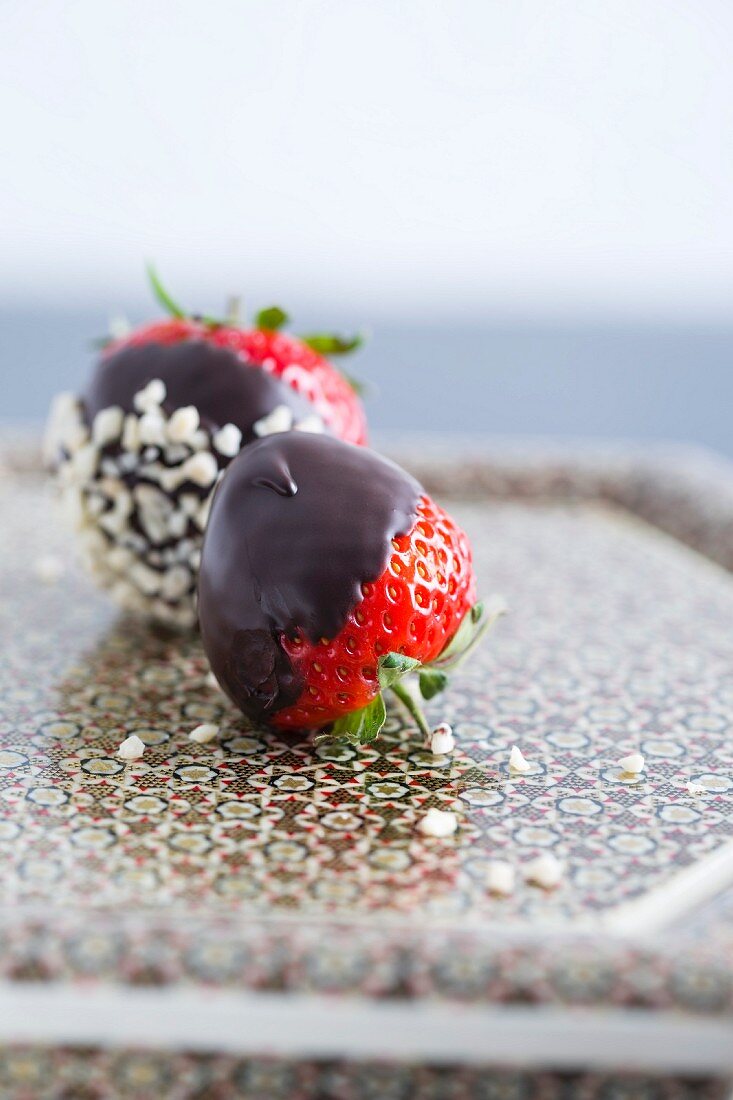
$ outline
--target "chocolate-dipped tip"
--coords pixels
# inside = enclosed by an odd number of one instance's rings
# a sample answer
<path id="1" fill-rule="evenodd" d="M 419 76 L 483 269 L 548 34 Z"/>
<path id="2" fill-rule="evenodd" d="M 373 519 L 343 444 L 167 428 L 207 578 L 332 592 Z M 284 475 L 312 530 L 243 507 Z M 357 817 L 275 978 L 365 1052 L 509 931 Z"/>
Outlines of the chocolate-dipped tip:
<path id="1" fill-rule="evenodd" d="M 204 428 L 215 429 L 232 422 L 242 432 L 244 443 L 257 438 L 252 426 L 281 406 L 291 409 L 295 422 L 314 417 L 313 405 L 291 387 L 255 365 L 248 363 L 231 350 L 213 345 L 197 337 L 174 344 L 151 343 L 127 346 L 99 359 L 82 399 L 89 423 L 102 408 L 118 405 L 125 412 L 134 412 L 134 396 L 154 379 L 162 379 L 166 388 L 165 408 L 172 409 L 192 405 L 197 407 Z"/>
<path id="2" fill-rule="evenodd" d="M 374 452 L 321 435 L 293 432 L 271 436 L 244 449 L 229 467 L 215 495 L 204 542 L 199 580 L 198 610 L 204 646 L 216 677 L 230 696 L 250 717 L 265 719 L 296 700 L 302 687 L 281 644 L 282 638 L 301 632 L 311 640 L 336 637 L 362 596 L 362 584 L 378 579 L 389 561 L 392 539 L 412 529 L 423 488 L 410 475 Z"/>

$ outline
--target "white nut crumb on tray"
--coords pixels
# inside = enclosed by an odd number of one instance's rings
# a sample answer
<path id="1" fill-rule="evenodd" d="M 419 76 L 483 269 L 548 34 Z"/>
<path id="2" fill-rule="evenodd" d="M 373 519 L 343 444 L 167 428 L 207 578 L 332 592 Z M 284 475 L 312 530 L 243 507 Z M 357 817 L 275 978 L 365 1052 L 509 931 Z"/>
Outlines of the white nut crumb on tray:
<path id="1" fill-rule="evenodd" d="M 558 886 L 562 880 L 564 873 L 564 867 L 557 858 L 550 853 L 544 853 L 527 864 L 524 869 L 525 878 L 527 882 L 545 889 L 552 889 Z"/>
<path id="2" fill-rule="evenodd" d="M 213 672 L 210 671 L 206 674 L 205 681 L 207 687 L 213 690 L 220 691 L 222 690 Z"/>
<path id="3" fill-rule="evenodd" d="M 34 563 L 33 570 L 37 578 L 46 584 L 55 584 L 60 580 L 66 570 L 62 560 L 52 555 L 45 555 L 38 558 Z"/>
<path id="4" fill-rule="evenodd" d="M 433 837 L 448 837 L 455 833 L 458 826 L 458 819 L 455 813 L 434 808 L 430 808 L 425 815 L 419 822 L 417 827 L 423 835 Z"/>
<path id="5" fill-rule="evenodd" d="M 204 744 L 209 742 L 219 735 L 219 726 L 213 723 L 202 723 L 194 728 L 189 734 L 189 739 L 200 744 Z"/>
<path id="6" fill-rule="evenodd" d="M 619 759 L 618 764 L 622 771 L 627 774 L 639 774 L 644 770 L 645 764 L 643 754 L 636 752 Z"/>
<path id="7" fill-rule="evenodd" d="M 447 723 L 441 723 L 432 732 L 429 737 L 427 746 L 433 755 L 445 755 L 453 752 L 455 748 L 455 740 L 453 734 L 452 727 Z"/>
<path id="8" fill-rule="evenodd" d="M 145 745 L 138 735 L 131 735 L 120 744 L 117 754 L 121 759 L 128 761 L 133 761 L 141 758 L 145 750 Z"/>
<path id="9" fill-rule="evenodd" d="M 527 773 L 532 769 L 532 765 L 524 756 L 518 747 L 514 745 L 511 750 L 509 758 L 509 768 L 513 771 L 521 773 Z"/>
<path id="10" fill-rule="evenodd" d="M 687 783 L 687 789 L 690 795 L 694 797 L 699 797 L 708 793 L 707 788 L 702 783 L 692 780 Z"/>
<path id="11" fill-rule="evenodd" d="M 511 864 L 503 860 L 493 860 L 488 863 L 486 874 L 486 888 L 492 893 L 503 896 L 508 896 L 513 893 L 515 882 L 515 870 Z"/>

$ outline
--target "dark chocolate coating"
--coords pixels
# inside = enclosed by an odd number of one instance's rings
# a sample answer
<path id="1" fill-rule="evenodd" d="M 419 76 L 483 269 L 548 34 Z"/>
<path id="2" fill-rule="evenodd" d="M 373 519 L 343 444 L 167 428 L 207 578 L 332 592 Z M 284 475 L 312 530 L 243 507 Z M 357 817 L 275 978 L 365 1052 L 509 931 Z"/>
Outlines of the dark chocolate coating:
<path id="1" fill-rule="evenodd" d="M 203 547 L 199 579 L 198 612 L 204 647 L 216 678 L 235 703 L 250 717 L 263 720 L 297 700 L 302 687 L 280 642 L 300 630 L 310 641 L 337 636 L 361 597 L 361 584 L 378 579 L 388 564 L 392 538 L 412 530 L 422 489 L 418 482 L 394 464 L 370 451 L 326 436 L 293 432 L 270 436 L 244 449 L 231 463 L 215 494 Z"/>
<path id="2" fill-rule="evenodd" d="M 249 365 L 228 349 L 214 346 L 203 340 L 195 339 L 169 345 L 154 343 L 127 347 L 99 360 L 83 398 L 87 419 L 91 422 L 98 411 L 111 406 L 120 406 L 125 413 L 134 411 L 133 396 L 153 379 L 161 379 L 165 384 L 167 393 L 164 408 L 170 411 L 190 404 L 197 408 L 204 428 L 214 430 L 228 423 L 234 423 L 242 432 L 245 444 L 255 437 L 252 425 L 281 404 L 292 409 L 296 422 L 314 414 L 314 406 L 288 385 L 255 366 Z"/>

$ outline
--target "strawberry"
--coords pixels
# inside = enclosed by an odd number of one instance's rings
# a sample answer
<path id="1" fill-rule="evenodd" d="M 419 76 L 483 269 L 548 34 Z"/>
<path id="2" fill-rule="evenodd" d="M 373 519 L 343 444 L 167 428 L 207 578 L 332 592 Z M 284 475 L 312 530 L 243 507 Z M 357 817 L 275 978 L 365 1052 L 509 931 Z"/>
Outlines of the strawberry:
<path id="1" fill-rule="evenodd" d="M 325 356 L 340 356 L 356 350 L 362 342 L 359 336 L 345 338 L 331 334 L 311 334 L 298 337 L 280 332 L 290 318 L 276 305 L 256 313 L 252 329 L 238 326 L 235 317 L 224 320 L 188 315 L 167 293 L 154 270 L 149 268 L 150 280 L 158 301 L 170 314 L 169 318 L 144 325 L 129 334 L 104 342 L 102 354 L 103 361 L 127 348 L 153 344 L 168 346 L 191 341 L 201 341 L 213 347 L 227 349 L 249 366 L 257 367 L 283 382 L 309 402 L 332 433 L 348 442 L 366 444 L 366 422 L 363 407 L 359 398 L 360 385 L 334 367 Z M 181 404 L 195 403 L 182 399 Z"/>
<path id="2" fill-rule="evenodd" d="M 298 339 L 278 332 L 288 318 L 277 306 L 259 313 L 251 330 L 230 322 L 187 316 L 162 287 L 154 272 L 150 272 L 154 290 L 171 317 L 108 341 L 82 396 L 60 395 L 54 404 L 46 439 L 46 457 L 56 467 L 64 501 L 79 533 L 88 566 L 98 582 L 124 607 L 173 626 L 189 627 L 195 624 L 194 592 L 202 539 L 215 486 L 227 465 L 243 446 L 271 433 L 287 431 L 332 433 L 358 445 L 366 442 L 366 426 L 362 405 L 351 384 L 323 356 L 352 350 L 359 341 L 318 334 Z"/>
<path id="3" fill-rule="evenodd" d="M 376 737 L 385 720 L 384 690 L 391 690 L 407 707 L 423 733 L 429 732 L 417 696 L 430 699 L 447 685 L 447 670 L 469 651 L 493 619 L 476 600 L 476 584 L 468 538 L 451 517 L 403 470 L 376 454 L 326 437 L 288 434 L 253 443 L 231 464 L 215 496 L 203 549 L 199 585 L 199 616 L 204 645 L 217 681 L 247 715 L 274 727 L 312 729 L 333 725 L 329 735 L 362 744 Z"/>

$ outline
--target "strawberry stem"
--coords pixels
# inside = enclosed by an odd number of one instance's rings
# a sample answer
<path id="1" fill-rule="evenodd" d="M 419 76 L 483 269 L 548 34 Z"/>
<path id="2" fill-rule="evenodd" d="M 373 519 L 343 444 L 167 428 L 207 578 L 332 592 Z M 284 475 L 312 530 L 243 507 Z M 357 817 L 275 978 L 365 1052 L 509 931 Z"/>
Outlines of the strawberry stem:
<path id="1" fill-rule="evenodd" d="M 391 685 L 391 689 L 394 694 L 405 707 L 417 725 L 424 737 L 430 736 L 430 729 L 420 706 L 406 682 L 402 681 L 397 681 Z"/>
<path id="2" fill-rule="evenodd" d="M 235 295 L 231 295 L 227 302 L 225 317 L 225 322 L 227 326 L 234 328 L 240 327 L 241 323 L 241 297 Z"/>

